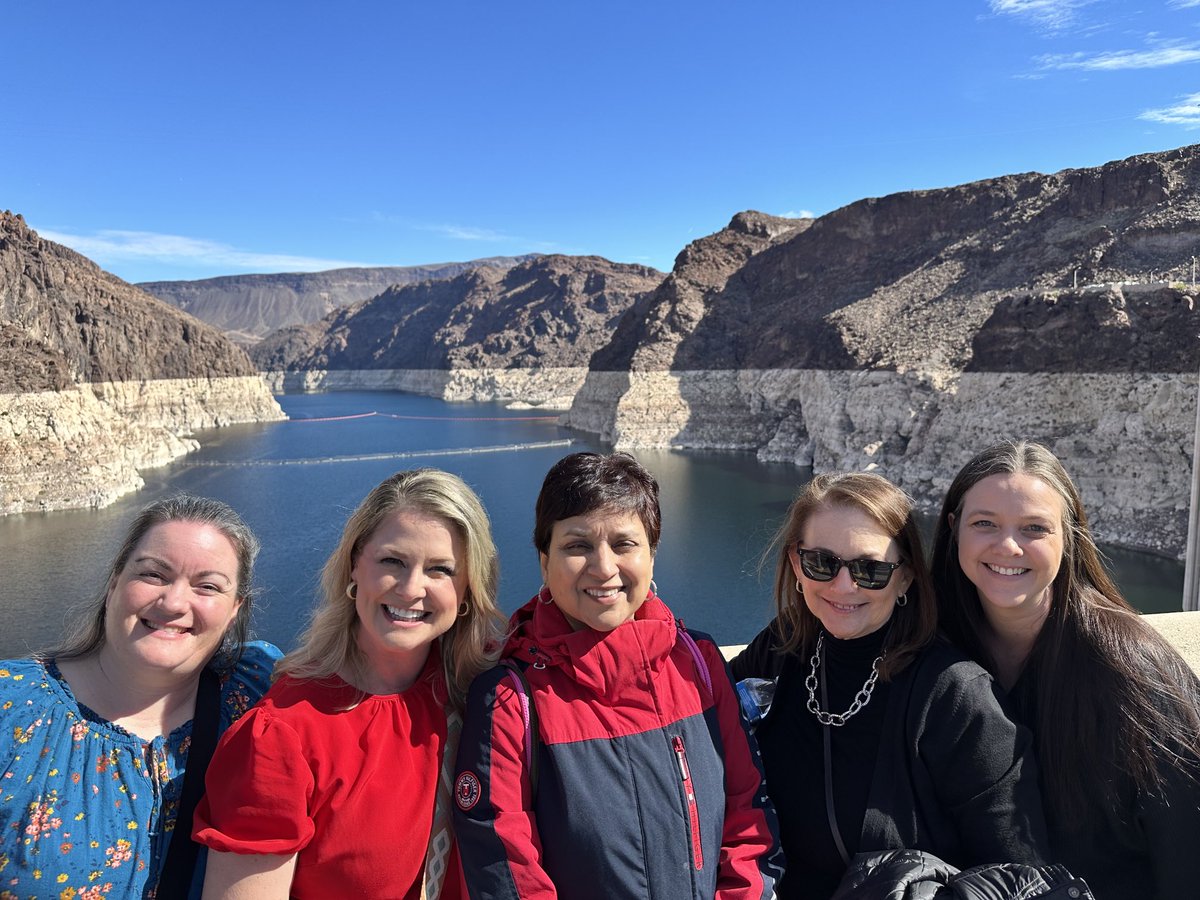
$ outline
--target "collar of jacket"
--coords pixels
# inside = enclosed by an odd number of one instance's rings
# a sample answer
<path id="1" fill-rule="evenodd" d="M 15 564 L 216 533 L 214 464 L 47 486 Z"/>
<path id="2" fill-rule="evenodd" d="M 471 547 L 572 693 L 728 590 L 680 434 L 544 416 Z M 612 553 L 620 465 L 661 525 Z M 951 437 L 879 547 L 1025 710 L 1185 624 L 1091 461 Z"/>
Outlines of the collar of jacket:
<path id="1" fill-rule="evenodd" d="M 676 622 L 662 600 L 652 594 L 637 610 L 633 619 L 608 632 L 587 629 L 573 631 L 562 612 L 553 603 L 543 604 L 535 597 L 514 614 L 510 622 L 513 631 L 505 647 L 504 655 L 540 669 L 539 663 L 566 671 L 577 684 L 600 697 L 609 698 L 618 696 L 636 687 L 650 689 L 650 673 L 658 671 L 676 643 Z"/>

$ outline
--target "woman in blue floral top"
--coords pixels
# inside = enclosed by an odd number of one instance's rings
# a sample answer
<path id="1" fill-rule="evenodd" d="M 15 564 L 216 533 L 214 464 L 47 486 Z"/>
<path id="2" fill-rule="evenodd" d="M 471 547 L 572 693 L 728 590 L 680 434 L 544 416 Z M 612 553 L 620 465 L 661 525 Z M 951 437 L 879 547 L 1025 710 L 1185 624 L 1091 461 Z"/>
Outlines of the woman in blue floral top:
<path id="1" fill-rule="evenodd" d="M 210 665 L 220 678 L 219 730 L 225 729 L 265 693 L 278 649 L 263 642 L 245 643 L 250 615 L 252 566 L 259 547 L 256 538 L 233 509 L 216 500 L 179 496 L 151 503 L 135 519 L 109 570 L 106 586 L 62 645 L 33 659 L 0 661 L 0 900 L 29 897 L 92 900 L 99 898 L 154 898 L 174 826 L 189 750 L 201 670 Z M 200 856 L 192 883 L 192 896 L 199 897 L 204 856 Z"/>

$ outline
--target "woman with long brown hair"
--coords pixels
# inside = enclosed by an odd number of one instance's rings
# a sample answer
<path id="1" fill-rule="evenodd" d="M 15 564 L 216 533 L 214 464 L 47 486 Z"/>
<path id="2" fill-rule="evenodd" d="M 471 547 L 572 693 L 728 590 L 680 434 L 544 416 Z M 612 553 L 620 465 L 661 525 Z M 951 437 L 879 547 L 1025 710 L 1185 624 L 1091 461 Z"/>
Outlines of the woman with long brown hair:
<path id="1" fill-rule="evenodd" d="M 1087 880 L 1101 900 L 1157 900 L 1198 895 L 1194 843 L 1200 824 L 1200 683 L 1183 659 L 1130 607 L 1107 573 L 1089 529 L 1079 492 L 1058 459 L 1040 443 L 1005 441 L 980 452 L 957 475 L 948 492 L 936 527 L 933 573 L 939 594 L 941 626 L 952 640 L 993 673 L 1010 693 L 1019 716 L 1035 735 L 1053 857 Z"/>

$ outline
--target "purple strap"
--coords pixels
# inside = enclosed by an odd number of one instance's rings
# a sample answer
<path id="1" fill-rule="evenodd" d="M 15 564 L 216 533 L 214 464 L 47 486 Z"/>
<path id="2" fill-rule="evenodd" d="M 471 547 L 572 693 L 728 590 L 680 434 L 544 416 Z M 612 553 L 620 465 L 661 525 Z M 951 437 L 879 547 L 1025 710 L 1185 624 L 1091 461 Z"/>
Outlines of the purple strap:
<path id="1" fill-rule="evenodd" d="M 532 766 L 533 743 L 531 730 L 530 699 L 526 691 L 524 681 L 518 672 L 509 667 L 507 674 L 519 698 L 524 726 L 524 743 L 526 762 L 526 766 Z"/>
<path id="2" fill-rule="evenodd" d="M 677 639 L 681 640 L 690 652 L 699 671 L 703 682 L 708 690 L 710 696 L 714 695 L 708 667 L 695 640 L 683 626 L 681 622 L 677 622 Z"/>

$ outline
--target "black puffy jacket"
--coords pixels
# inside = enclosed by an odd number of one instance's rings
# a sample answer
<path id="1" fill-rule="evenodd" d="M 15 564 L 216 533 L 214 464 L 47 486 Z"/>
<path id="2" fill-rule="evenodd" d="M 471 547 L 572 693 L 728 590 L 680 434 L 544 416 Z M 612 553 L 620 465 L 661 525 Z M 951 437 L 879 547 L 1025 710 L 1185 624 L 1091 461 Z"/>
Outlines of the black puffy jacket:
<path id="1" fill-rule="evenodd" d="M 1006 863 L 980 865 L 961 871 L 928 853 L 913 849 L 857 854 L 831 900 L 1096 900 L 1087 884 L 1059 865 L 1029 865 Z"/>

